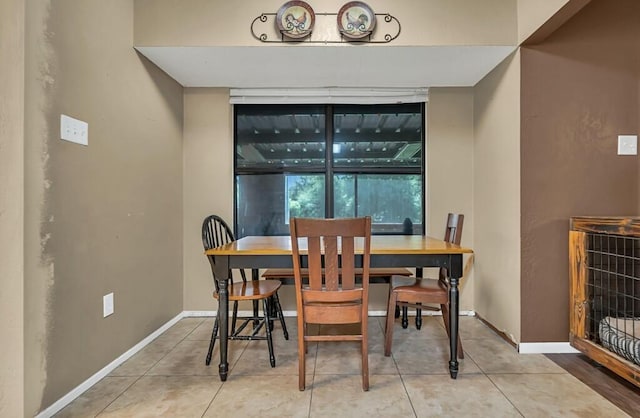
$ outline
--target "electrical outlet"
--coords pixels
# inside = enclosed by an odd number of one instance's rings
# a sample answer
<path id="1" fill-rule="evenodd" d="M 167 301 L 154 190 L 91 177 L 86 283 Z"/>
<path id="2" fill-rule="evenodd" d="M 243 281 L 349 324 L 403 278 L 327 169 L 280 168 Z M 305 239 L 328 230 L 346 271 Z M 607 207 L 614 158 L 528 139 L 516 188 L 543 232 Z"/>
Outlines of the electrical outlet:
<path id="1" fill-rule="evenodd" d="M 618 135 L 618 155 L 637 155 L 637 135 Z"/>
<path id="2" fill-rule="evenodd" d="M 65 115 L 61 115 L 60 124 L 61 135 L 61 139 L 83 145 L 88 145 L 88 123 L 73 118 Z"/>
<path id="3" fill-rule="evenodd" d="M 104 296 L 103 297 L 103 317 L 106 317 L 114 313 L 114 293 L 110 293 Z"/>

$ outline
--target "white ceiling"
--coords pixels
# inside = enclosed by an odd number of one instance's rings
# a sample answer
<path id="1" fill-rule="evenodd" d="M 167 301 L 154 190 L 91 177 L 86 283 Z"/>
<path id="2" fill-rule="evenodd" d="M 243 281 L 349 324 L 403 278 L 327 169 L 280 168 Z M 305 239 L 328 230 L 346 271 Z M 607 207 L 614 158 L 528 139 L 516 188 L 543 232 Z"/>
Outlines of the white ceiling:
<path id="1" fill-rule="evenodd" d="M 360 45 L 351 45 L 342 47 L 328 46 L 309 46 L 295 44 L 269 47 L 136 47 L 137 50 L 185 87 L 277 88 L 296 87 L 440 87 L 473 86 L 515 50 L 516 46 L 451 46 L 387 47 Z"/>

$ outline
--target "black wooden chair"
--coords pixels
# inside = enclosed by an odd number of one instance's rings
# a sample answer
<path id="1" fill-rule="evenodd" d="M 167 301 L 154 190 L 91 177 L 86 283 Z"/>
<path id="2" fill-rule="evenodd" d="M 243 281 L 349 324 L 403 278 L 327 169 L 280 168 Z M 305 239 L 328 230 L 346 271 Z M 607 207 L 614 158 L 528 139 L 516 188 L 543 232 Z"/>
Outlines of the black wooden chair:
<path id="1" fill-rule="evenodd" d="M 248 281 L 244 270 L 240 270 L 241 281 L 233 283 L 231 272 L 227 275 L 229 282 L 228 288 L 229 294 L 229 302 L 233 302 L 233 309 L 232 320 L 228 339 L 233 340 L 267 340 L 271 366 L 275 368 L 275 359 L 272 338 L 273 320 L 279 317 L 283 331 L 284 336 L 288 341 L 288 334 L 277 292 L 281 285 L 281 281 L 273 280 L 252 280 Z M 235 240 L 234 236 L 230 228 L 223 219 L 216 215 L 209 215 L 202 223 L 202 240 L 205 251 L 226 244 Z M 219 322 L 216 315 L 206 361 L 206 365 L 210 364 L 215 341 L 218 337 Z M 238 317 L 238 305 L 239 301 L 253 301 L 253 316 Z M 214 278 L 214 290 L 213 297 L 218 300 L 218 282 L 215 277 L 215 256 L 208 256 Z M 253 324 L 253 331 L 248 334 L 243 332 L 249 324 Z M 263 315 L 259 314 L 258 304 L 261 300 L 263 305 Z M 266 336 L 259 332 L 264 327 Z M 237 320 L 242 322 L 236 329 Z"/>

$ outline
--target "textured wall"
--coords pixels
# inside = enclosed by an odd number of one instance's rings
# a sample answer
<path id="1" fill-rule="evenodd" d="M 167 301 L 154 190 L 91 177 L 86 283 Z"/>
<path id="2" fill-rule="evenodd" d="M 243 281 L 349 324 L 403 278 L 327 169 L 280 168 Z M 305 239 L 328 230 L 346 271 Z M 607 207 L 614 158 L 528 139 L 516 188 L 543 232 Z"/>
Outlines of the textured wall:
<path id="1" fill-rule="evenodd" d="M 27 2 L 27 61 L 25 186 L 26 204 L 25 343 L 27 403 L 26 414 L 30 416 L 45 408 L 98 371 L 182 311 L 182 87 L 133 50 L 133 3 L 127 0 L 103 1 L 59 0 L 51 3 L 40 1 Z M 61 113 L 89 122 L 89 147 L 59 140 Z M 102 317 L 102 296 L 111 292 L 115 293 L 115 315 Z"/>
<path id="2" fill-rule="evenodd" d="M 522 48 L 522 338 L 523 342 L 543 342 L 568 341 L 568 217 L 576 215 L 638 215 L 638 156 L 617 156 L 617 134 L 639 134 L 640 25 L 640 3 L 634 0 L 594 0 L 541 44 Z"/>
<path id="3" fill-rule="evenodd" d="M 23 279 L 24 275 L 24 120 L 24 38 L 25 6 L 21 0 L 12 0 L 0 2 L 0 93 L 0 172 L 0 329 L 2 333 L 2 354 L 0 358 L 0 417 L 20 417 L 24 415 L 24 343 L 23 337 L 24 315 Z"/>

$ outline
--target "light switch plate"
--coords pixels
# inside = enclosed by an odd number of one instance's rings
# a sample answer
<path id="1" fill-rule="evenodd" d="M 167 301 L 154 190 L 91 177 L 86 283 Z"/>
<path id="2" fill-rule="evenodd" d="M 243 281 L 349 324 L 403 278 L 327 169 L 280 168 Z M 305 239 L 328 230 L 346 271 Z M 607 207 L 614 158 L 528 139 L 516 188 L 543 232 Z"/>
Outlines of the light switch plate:
<path id="1" fill-rule="evenodd" d="M 637 135 L 618 135 L 618 155 L 637 155 Z"/>
<path id="2" fill-rule="evenodd" d="M 61 139 L 83 145 L 88 145 L 88 123 L 62 114 L 60 122 Z"/>
<path id="3" fill-rule="evenodd" d="M 104 296 L 103 297 L 103 317 L 106 317 L 114 313 L 114 293 L 110 293 Z"/>

